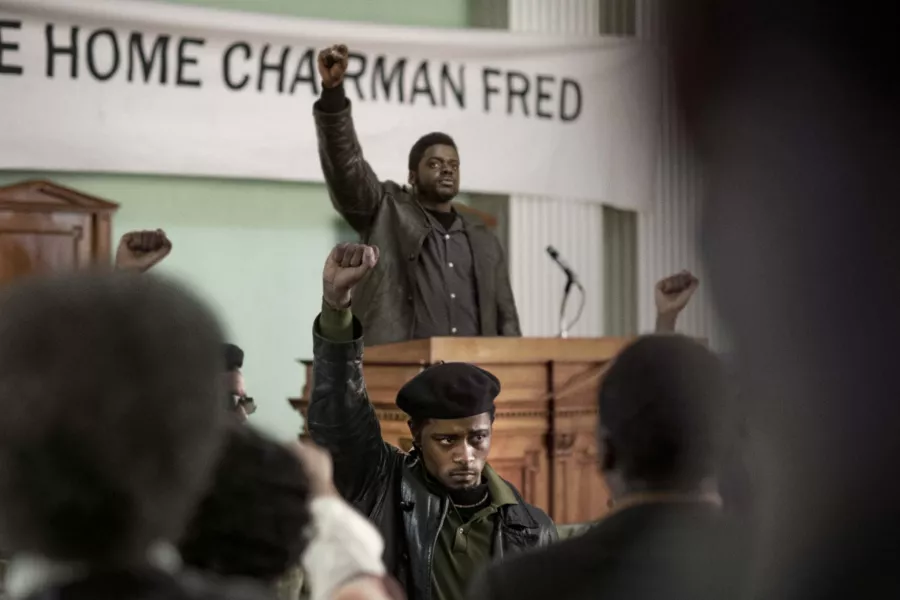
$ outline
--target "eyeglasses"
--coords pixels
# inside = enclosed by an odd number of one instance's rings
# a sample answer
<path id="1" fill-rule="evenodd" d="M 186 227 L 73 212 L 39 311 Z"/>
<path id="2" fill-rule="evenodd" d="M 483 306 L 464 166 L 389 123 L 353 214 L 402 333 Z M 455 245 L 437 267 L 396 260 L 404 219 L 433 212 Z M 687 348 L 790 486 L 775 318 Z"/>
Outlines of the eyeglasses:
<path id="1" fill-rule="evenodd" d="M 232 404 L 232 409 L 236 411 L 238 408 L 242 408 L 247 415 L 253 414 L 256 410 L 256 405 L 253 398 L 245 395 L 231 394 Z"/>

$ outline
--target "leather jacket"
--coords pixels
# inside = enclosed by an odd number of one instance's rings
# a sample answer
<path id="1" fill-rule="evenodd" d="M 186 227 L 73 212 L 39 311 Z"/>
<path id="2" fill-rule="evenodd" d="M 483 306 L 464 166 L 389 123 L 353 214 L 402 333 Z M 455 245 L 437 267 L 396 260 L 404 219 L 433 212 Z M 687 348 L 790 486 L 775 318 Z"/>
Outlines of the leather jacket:
<path id="1" fill-rule="evenodd" d="M 362 368 L 363 341 L 361 324 L 354 318 L 354 341 L 342 343 L 328 340 L 319 334 L 318 321 L 314 327 L 314 356 L 311 399 L 307 417 L 307 426 L 312 439 L 330 452 L 333 458 L 335 484 L 342 496 L 371 520 L 379 529 L 385 540 L 384 560 L 388 570 L 403 586 L 410 600 L 432 600 L 432 560 L 438 536 L 448 508 L 448 500 L 433 493 L 413 470 L 418 459 L 414 454 L 407 454 L 383 441 L 379 422 L 367 395 Z M 499 508 L 492 544 L 493 560 L 554 542 L 558 532 L 549 517 L 541 510 L 525 503 L 515 488 L 508 482 L 519 503 Z"/>
<path id="2" fill-rule="evenodd" d="M 380 181 L 364 157 L 353 124 L 350 104 L 348 100 L 347 107 L 338 113 L 326 113 L 314 107 L 320 158 L 331 201 L 338 212 L 360 235 L 364 243 L 378 246 L 380 253 L 379 263 L 354 289 L 354 308 L 366 331 L 366 341 L 370 346 L 413 339 L 415 312 L 414 300 L 415 268 L 431 225 L 424 210 L 408 188 L 391 181 Z M 472 252 L 482 336 L 520 336 L 521 332 L 504 253 L 497 237 L 486 226 L 460 215 L 464 222 Z"/>

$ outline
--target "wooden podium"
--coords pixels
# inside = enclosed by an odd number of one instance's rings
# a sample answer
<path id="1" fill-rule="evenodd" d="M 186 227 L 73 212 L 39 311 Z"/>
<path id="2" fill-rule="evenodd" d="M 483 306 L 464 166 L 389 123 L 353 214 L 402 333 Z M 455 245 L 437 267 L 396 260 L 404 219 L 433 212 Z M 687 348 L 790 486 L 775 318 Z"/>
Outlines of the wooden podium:
<path id="1" fill-rule="evenodd" d="M 406 415 L 396 407 L 395 400 L 400 387 L 424 368 L 438 362 L 471 362 L 495 374 L 501 382 L 502 390 L 496 402 L 497 414 L 489 463 L 505 478 L 519 489 L 526 501 L 542 508 L 559 524 L 578 523 L 596 519 L 606 512 L 608 493 L 599 472 L 597 445 L 597 392 L 599 380 L 608 363 L 631 339 L 625 338 L 561 339 L 557 338 L 458 338 L 447 337 L 418 340 L 365 348 L 364 363 L 366 385 L 387 442 L 406 450 L 412 445 Z M 305 416 L 310 393 L 311 361 L 301 361 L 306 367 L 307 377 L 302 399 L 291 399 L 291 404 Z"/>

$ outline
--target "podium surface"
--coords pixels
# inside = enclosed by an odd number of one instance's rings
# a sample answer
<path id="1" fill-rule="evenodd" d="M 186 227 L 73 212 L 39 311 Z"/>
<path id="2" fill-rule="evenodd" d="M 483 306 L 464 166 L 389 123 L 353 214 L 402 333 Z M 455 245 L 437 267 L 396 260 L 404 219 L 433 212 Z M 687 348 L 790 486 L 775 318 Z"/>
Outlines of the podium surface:
<path id="1" fill-rule="evenodd" d="M 608 493 L 599 471 L 597 439 L 596 433 L 598 420 L 597 393 L 600 379 L 608 363 L 633 338 L 468 338 L 440 337 L 366 347 L 363 358 L 364 374 L 368 393 L 382 427 L 382 436 L 387 442 L 407 451 L 412 443 L 405 414 L 396 407 L 395 400 L 399 388 L 426 367 L 441 361 L 473 363 L 493 373 L 501 381 L 501 392 L 496 401 L 496 416 L 491 450 L 488 461 L 499 474 L 518 488 L 526 501 L 543 509 L 559 524 L 584 522 L 601 517 L 607 510 Z M 300 361 L 306 366 L 307 376 L 301 399 L 291 399 L 292 405 L 305 415 L 311 388 L 311 361 Z"/>

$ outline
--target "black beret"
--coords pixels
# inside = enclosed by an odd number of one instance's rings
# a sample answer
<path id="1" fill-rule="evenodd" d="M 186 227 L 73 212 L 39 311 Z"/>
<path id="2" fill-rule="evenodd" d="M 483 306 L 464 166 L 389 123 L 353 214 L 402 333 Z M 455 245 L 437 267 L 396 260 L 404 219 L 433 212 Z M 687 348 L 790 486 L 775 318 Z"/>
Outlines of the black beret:
<path id="1" fill-rule="evenodd" d="M 403 386 L 397 395 L 397 406 L 412 418 L 453 419 L 469 417 L 491 411 L 494 407 L 494 400 L 500 392 L 500 383 L 494 375 L 474 365 L 466 363 L 443 363 L 426 368 Z"/>
<path id="2" fill-rule="evenodd" d="M 233 344 L 224 344 L 223 348 L 225 364 L 225 371 L 230 372 L 242 368 L 244 359 L 244 353 L 242 349 Z"/>

